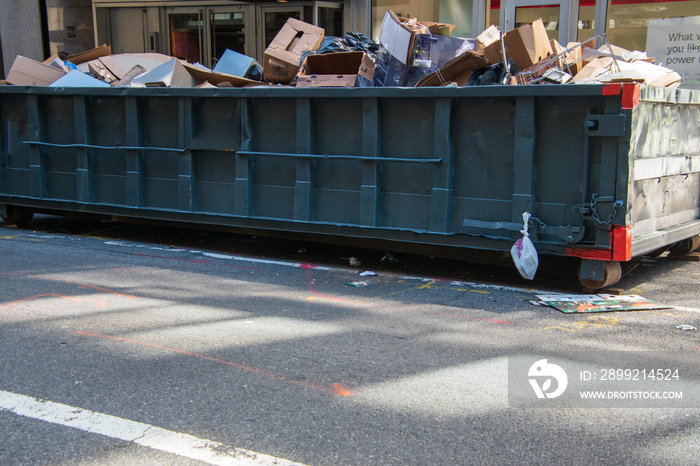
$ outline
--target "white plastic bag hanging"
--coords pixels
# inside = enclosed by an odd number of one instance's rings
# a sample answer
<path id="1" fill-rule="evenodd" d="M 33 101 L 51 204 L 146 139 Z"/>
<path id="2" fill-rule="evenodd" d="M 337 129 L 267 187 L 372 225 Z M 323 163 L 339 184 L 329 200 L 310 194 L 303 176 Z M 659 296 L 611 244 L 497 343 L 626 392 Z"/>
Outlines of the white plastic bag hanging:
<path id="1" fill-rule="evenodd" d="M 533 243 L 529 238 L 528 227 L 529 220 L 532 215 L 528 212 L 523 213 L 524 229 L 520 231 L 524 236 L 518 240 L 511 249 L 511 255 L 514 261 L 516 268 L 523 278 L 530 280 L 534 278 L 539 264 L 538 255 Z"/>

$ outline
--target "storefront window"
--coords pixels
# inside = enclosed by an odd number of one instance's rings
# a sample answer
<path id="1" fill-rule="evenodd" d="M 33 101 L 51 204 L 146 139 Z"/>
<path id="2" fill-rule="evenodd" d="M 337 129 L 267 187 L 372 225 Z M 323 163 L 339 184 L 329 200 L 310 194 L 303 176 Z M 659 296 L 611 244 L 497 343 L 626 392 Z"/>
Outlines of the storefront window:
<path id="1" fill-rule="evenodd" d="M 586 41 L 594 36 L 596 0 L 581 0 L 579 4 L 579 13 L 577 25 L 577 35 L 576 40 L 580 42 Z"/>
<path id="2" fill-rule="evenodd" d="M 379 37 L 382 21 L 387 10 L 391 10 L 401 17 L 414 17 L 424 21 L 442 22 L 456 25 L 451 35 L 459 37 L 474 37 L 479 31 L 472 31 L 473 0 L 372 0 L 372 37 Z"/>
<path id="3" fill-rule="evenodd" d="M 694 0 L 676 0 L 666 1 L 644 0 L 608 0 L 606 32 L 610 43 L 627 49 L 644 51 L 646 48 L 647 24 L 650 19 L 687 17 L 692 16 L 700 16 L 700 1 Z"/>

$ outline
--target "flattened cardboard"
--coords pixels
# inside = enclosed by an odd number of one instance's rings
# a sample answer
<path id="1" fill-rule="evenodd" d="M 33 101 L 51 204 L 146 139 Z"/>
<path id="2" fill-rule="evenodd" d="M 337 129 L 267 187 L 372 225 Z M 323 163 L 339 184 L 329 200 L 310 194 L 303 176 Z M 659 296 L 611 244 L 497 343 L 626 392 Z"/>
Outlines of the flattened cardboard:
<path id="1" fill-rule="evenodd" d="M 115 85 L 115 87 L 125 87 L 130 86 L 133 79 L 148 71 L 140 65 L 135 65 L 125 76 L 125 77 L 118 81 Z"/>
<path id="2" fill-rule="evenodd" d="M 265 79 L 273 83 L 288 84 L 295 78 L 301 65 L 301 56 L 306 51 L 313 51 L 319 48 L 325 34 L 324 29 L 298 20 L 294 18 L 289 18 L 264 53 L 263 74 Z"/>
<path id="3" fill-rule="evenodd" d="M 98 47 L 81 53 L 68 56 L 68 60 L 74 64 L 77 65 L 88 62 L 101 57 L 111 55 L 111 46 L 106 45 L 102 45 Z"/>
<path id="4" fill-rule="evenodd" d="M 73 70 L 68 73 L 57 80 L 50 85 L 52 87 L 60 87 L 97 88 L 111 87 L 110 85 L 104 82 L 87 75 L 77 70 Z"/>
<path id="5" fill-rule="evenodd" d="M 148 70 L 152 70 L 165 63 L 171 61 L 173 57 L 157 53 L 125 53 L 106 56 L 99 58 L 106 68 L 118 79 L 123 79 L 126 75 L 134 66 L 139 65 Z"/>
<path id="6" fill-rule="evenodd" d="M 111 73 L 99 58 L 87 63 L 88 68 L 89 72 L 96 76 L 102 78 L 106 82 L 111 84 L 120 80 Z M 80 65 L 83 66 L 83 64 Z"/>
<path id="7" fill-rule="evenodd" d="M 412 18 L 398 17 L 400 22 L 416 33 L 421 34 L 451 36 L 452 31 L 456 28 L 456 25 L 447 23 L 420 20 L 416 18 Z"/>
<path id="8" fill-rule="evenodd" d="M 298 77 L 297 87 L 358 87 L 362 78 L 372 82 L 374 74 L 374 63 L 366 53 L 358 51 L 311 55 L 306 57 L 302 71 Z"/>
<path id="9" fill-rule="evenodd" d="M 198 85 L 208 81 L 209 83 L 218 87 L 239 87 L 258 86 L 264 84 L 259 81 L 252 80 L 228 74 L 215 72 L 198 66 L 182 62 L 182 64 Z"/>
<path id="10" fill-rule="evenodd" d="M 64 70 L 58 69 L 48 65 L 43 64 L 29 58 L 18 55 L 15 60 L 7 76 L 6 81 L 11 84 L 18 85 L 32 85 L 47 86 L 54 82 L 66 74 Z"/>
<path id="11" fill-rule="evenodd" d="M 172 58 L 169 62 L 163 64 L 155 68 L 132 79 L 131 84 L 132 87 L 195 87 L 197 84 L 194 79 L 183 65 L 180 60 L 176 58 Z"/>
<path id="12" fill-rule="evenodd" d="M 396 58 L 404 65 L 410 64 L 411 59 L 413 52 L 416 32 L 411 30 L 402 24 L 398 16 L 393 11 L 389 10 L 385 13 L 382 24 L 380 34 L 380 43 Z"/>
<path id="13" fill-rule="evenodd" d="M 424 87 L 428 86 L 439 87 L 453 82 L 460 86 L 465 86 L 469 78 L 473 72 L 489 65 L 488 59 L 473 51 L 468 51 L 448 62 L 436 72 L 429 75 L 420 80 L 415 87 Z"/>
<path id="14" fill-rule="evenodd" d="M 504 45 L 506 56 L 514 60 L 519 70 L 524 70 L 536 63 L 546 58 L 553 53 L 547 32 L 541 19 L 539 19 L 507 32 L 504 36 Z M 498 63 L 502 61 L 500 41 L 496 41 L 484 48 L 484 52 L 492 64 Z"/>

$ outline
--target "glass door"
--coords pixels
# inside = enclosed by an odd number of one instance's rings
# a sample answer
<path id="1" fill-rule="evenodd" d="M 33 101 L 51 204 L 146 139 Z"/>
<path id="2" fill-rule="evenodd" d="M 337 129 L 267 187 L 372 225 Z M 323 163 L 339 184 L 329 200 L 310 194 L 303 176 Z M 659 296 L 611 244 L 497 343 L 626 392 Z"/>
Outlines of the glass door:
<path id="1" fill-rule="evenodd" d="M 571 2 L 567 0 L 503 0 L 501 4 L 500 19 L 501 30 L 507 31 L 540 18 L 542 19 L 550 39 L 556 39 L 564 46 L 569 42 L 577 39 L 569 35 L 576 32 L 576 28 L 571 26 L 573 21 L 575 25 L 575 18 L 571 18 Z"/>
<path id="2" fill-rule="evenodd" d="M 242 5 L 234 7 L 207 8 L 208 41 L 207 48 L 206 66 L 213 68 L 219 59 L 227 49 L 253 57 L 255 56 L 255 44 L 254 9 L 249 6 Z"/>
<path id="3" fill-rule="evenodd" d="M 203 51 L 204 27 L 204 9 L 174 8 L 167 13 L 170 55 L 175 57 L 186 60 L 191 63 L 202 63 L 204 55 Z"/>
<path id="4" fill-rule="evenodd" d="M 313 24 L 314 24 L 325 29 L 325 36 L 343 36 L 344 32 L 343 23 L 343 4 L 341 3 L 318 1 L 314 3 L 314 17 Z"/>
<path id="5" fill-rule="evenodd" d="M 258 29 L 259 33 L 259 43 L 256 58 L 260 61 L 265 50 L 270 44 L 290 16 L 305 22 L 302 6 L 294 7 L 260 6 L 258 15 L 259 21 Z"/>

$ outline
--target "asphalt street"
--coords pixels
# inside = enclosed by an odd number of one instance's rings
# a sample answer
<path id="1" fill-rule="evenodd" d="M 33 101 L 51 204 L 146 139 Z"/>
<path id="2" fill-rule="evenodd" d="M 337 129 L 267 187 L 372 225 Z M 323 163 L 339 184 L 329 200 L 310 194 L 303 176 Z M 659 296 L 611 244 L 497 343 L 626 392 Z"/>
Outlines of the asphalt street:
<path id="1" fill-rule="evenodd" d="M 543 257 L 535 281 L 524 281 L 504 258 L 490 258 L 489 265 L 349 247 L 162 226 L 137 225 L 39 215 L 19 229 L 0 224 L 0 464 L 307 464 L 311 465 L 586 464 L 700 464 L 700 376 L 700 313 L 700 262 L 664 257 L 644 259 L 615 286 L 627 295 L 639 295 L 667 307 L 655 310 L 572 314 L 531 304 L 538 294 L 581 293 L 574 261 Z M 606 364 L 639 363 L 639 370 L 679 370 L 664 387 L 685 392 L 682 404 L 662 406 L 653 400 L 626 408 L 622 402 L 592 407 L 542 403 L 522 408 L 512 401 L 515 362 L 562 358 L 588 365 L 611 354 Z"/>

